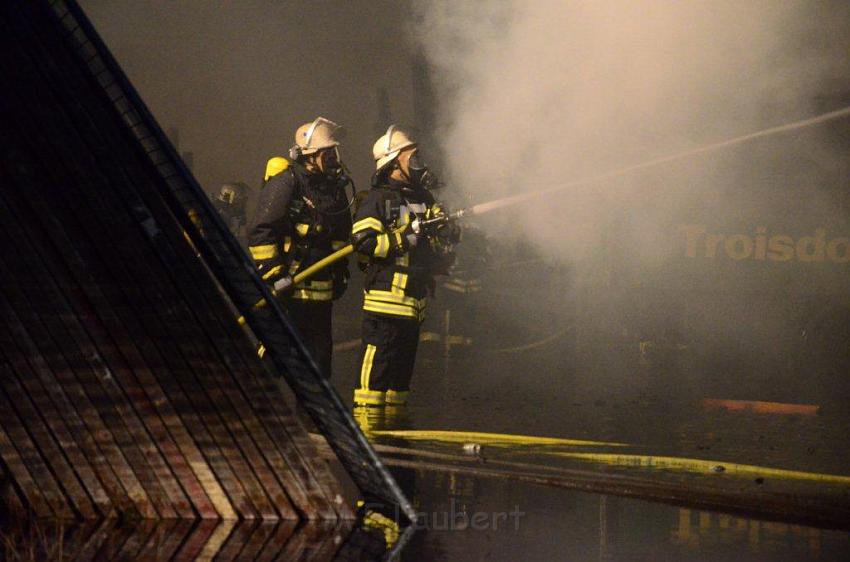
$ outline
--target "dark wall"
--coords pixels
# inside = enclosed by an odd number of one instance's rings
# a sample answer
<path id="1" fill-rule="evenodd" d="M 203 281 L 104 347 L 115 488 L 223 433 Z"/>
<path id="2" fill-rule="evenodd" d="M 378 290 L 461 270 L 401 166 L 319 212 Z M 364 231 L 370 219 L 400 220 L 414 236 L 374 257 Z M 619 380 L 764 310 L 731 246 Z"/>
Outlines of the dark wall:
<path id="1" fill-rule="evenodd" d="M 388 0 L 371 1 L 281 2 L 262 1 L 213 3 L 118 0 L 84 0 L 80 3 L 165 130 L 179 128 L 181 150 L 193 152 L 195 175 L 208 192 L 216 190 L 223 182 L 241 180 L 257 189 L 268 157 L 285 154 L 297 127 L 319 115 L 335 120 L 349 130 L 341 152 L 358 183 L 365 185 L 372 170 L 371 145 L 392 120 L 414 126 L 410 50 L 407 42 L 409 18 L 407 3 Z"/>

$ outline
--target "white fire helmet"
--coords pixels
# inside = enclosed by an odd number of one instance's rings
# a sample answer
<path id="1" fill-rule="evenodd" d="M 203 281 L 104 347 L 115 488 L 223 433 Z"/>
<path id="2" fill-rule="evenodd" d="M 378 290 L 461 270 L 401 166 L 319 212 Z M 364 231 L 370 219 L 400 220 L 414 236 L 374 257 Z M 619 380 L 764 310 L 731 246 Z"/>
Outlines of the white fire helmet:
<path id="1" fill-rule="evenodd" d="M 313 122 L 304 124 L 299 127 L 295 134 L 295 142 L 302 155 L 310 155 L 322 149 L 334 147 L 340 144 L 335 137 L 336 132 L 340 129 L 339 125 L 329 120 L 322 117 L 317 117 Z"/>
<path id="2" fill-rule="evenodd" d="M 373 147 L 373 156 L 376 161 L 376 169 L 379 170 L 396 158 L 403 149 L 417 145 L 406 132 L 398 129 L 395 125 L 391 125 L 387 130 L 387 132 L 376 141 Z"/>

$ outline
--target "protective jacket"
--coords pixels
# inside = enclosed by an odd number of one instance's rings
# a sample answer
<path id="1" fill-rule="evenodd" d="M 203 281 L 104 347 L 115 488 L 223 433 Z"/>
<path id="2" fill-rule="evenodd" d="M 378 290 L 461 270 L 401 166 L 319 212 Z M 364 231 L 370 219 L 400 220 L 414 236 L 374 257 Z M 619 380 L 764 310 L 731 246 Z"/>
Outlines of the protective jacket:
<path id="1" fill-rule="evenodd" d="M 310 173 L 298 163 L 286 162 L 284 169 L 268 179 L 260 192 L 256 211 L 249 228 L 248 242 L 250 252 L 264 280 L 270 284 L 286 275 L 294 275 L 346 245 L 351 228 L 351 220 L 343 180 L 331 180 L 321 174 Z M 329 301 L 340 296 L 344 291 L 348 276 L 347 260 L 342 260 L 334 266 L 320 272 L 311 279 L 295 285 L 291 298 L 307 301 Z"/>
<path id="2" fill-rule="evenodd" d="M 423 238 L 413 247 L 407 236 L 412 221 L 434 218 L 444 212 L 429 191 L 422 189 L 409 189 L 390 180 L 384 180 L 372 187 L 356 211 L 352 231 L 352 242 L 357 252 L 367 260 L 363 310 L 376 315 L 406 318 L 420 322 L 424 319 L 428 293 L 433 291 L 435 274 L 439 273 L 446 259 L 446 255 L 437 238 Z"/>

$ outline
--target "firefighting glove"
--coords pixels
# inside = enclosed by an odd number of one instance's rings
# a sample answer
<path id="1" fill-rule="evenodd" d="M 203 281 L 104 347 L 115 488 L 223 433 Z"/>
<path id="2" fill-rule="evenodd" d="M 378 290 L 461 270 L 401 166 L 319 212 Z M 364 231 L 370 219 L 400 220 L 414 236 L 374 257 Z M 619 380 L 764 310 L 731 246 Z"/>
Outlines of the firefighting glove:
<path id="1" fill-rule="evenodd" d="M 424 236 L 419 227 L 419 219 L 415 219 L 406 225 L 402 233 L 406 241 L 407 248 L 415 248 Z"/>
<path id="2" fill-rule="evenodd" d="M 285 274 L 286 270 L 286 265 L 278 258 L 271 258 L 273 259 L 257 260 L 257 270 L 263 281 L 269 285 L 273 289 L 278 292 L 285 292 L 288 286 L 292 286 L 292 278 Z"/>
<path id="3" fill-rule="evenodd" d="M 286 275 L 280 278 L 274 283 L 273 287 L 275 291 L 278 295 L 287 295 L 294 291 L 294 284 L 292 276 Z"/>

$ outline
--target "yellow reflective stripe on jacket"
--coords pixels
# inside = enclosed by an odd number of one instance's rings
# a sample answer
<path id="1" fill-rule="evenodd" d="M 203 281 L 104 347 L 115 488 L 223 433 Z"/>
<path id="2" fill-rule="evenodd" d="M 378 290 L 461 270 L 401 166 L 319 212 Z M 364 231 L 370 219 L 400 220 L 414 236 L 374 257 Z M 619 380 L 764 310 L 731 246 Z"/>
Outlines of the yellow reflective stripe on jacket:
<path id="1" fill-rule="evenodd" d="M 363 310 L 367 311 L 396 316 L 407 317 L 416 319 L 420 319 L 420 312 L 408 306 L 371 301 L 367 298 L 364 304 Z"/>
<path id="2" fill-rule="evenodd" d="M 359 232 L 364 230 L 371 229 L 375 230 L 379 232 L 384 232 L 384 227 L 383 223 L 379 220 L 373 217 L 367 217 L 354 223 L 352 229 L 352 234 Z"/>
<path id="3" fill-rule="evenodd" d="M 363 310 L 366 312 L 371 312 L 380 314 L 405 318 L 410 318 L 422 322 L 425 317 L 425 310 L 423 304 L 423 308 L 416 308 L 408 306 L 377 301 L 367 299 L 364 302 Z"/>
<path id="4" fill-rule="evenodd" d="M 281 265 L 277 265 L 264 274 L 262 277 L 263 280 L 266 280 L 276 275 L 281 271 L 283 266 Z"/>
<path id="5" fill-rule="evenodd" d="M 384 258 L 388 255 L 390 247 L 389 234 L 381 234 L 376 237 L 377 244 L 374 253 L 374 257 Z"/>
<path id="6" fill-rule="evenodd" d="M 366 298 L 373 297 L 377 300 L 381 300 L 388 302 L 402 304 L 409 306 L 418 306 L 426 301 L 426 299 L 417 299 L 413 297 L 405 295 L 404 290 L 408 284 L 409 275 L 405 273 L 396 272 L 393 277 L 391 287 L 389 291 L 377 289 L 371 289 L 366 292 Z"/>
<path id="7" fill-rule="evenodd" d="M 301 236 L 306 236 L 309 230 L 309 224 L 303 223 L 298 223 L 295 227 L 297 233 Z"/>
<path id="8" fill-rule="evenodd" d="M 278 250 L 276 244 L 267 244 L 269 245 L 252 246 L 248 248 L 254 260 L 262 260 L 274 258 L 278 255 Z"/>
<path id="9" fill-rule="evenodd" d="M 301 289 L 295 289 L 292 294 L 292 298 L 300 300 L 321 301 L 327 301 L 332 300 L 333 296 L 332 291 L 316 291 Z"/>
<path id="10" fill-rule="evenodd" d="M 333 284 L 333 280 L 326 280 L 322 281 L 316 280 L 309 280 L 298 284 L 296 284 L 296 288 L 304 288 L 314 290 L 324 291 L 328 291 L 332 290 Z"/>
<path id="11" fill-rule="evenodd" d="M 284 253 L 288 253 L 290 250 L 292 243 L 292 237 L 287 235 L 284 239 L 283 245 L 283 249 Z"/>
<path id="12" fill-rule="evenodd" d="M 333 296 L 333 280 L 319 281 L 308 280 L 296 285 L 292 294 L 292 298 L 302 300 L 325 301 L 332 300 Z"/>
<path id="13" fill-rule="evenodd" d="M 331 248 L 335 251 L 339 250 L 348 245 L 348 241 L 335 240 L 331 242 Z"/>
<path id="14" fill-rule="evenodd" d="M 404 290 L 407 286 L 409 278 L 407 273 L 395 272 L 393 278 L 390 291 L 372 289 L 365 292 L 364 303 L 364 310 L 414 318 L 422 319 L 428 302 L 426 298 L 418 299 L 405 295 Z"/>
<path id="15" fill-rule="evenodd" d="M 373 290 L 366 291 L 365 301 L 384 303 L 399 305 L 417 309 L 424 309 L 427 302 L 427 298 L 419 299 L 401 295 L 388 291 Z"/>

